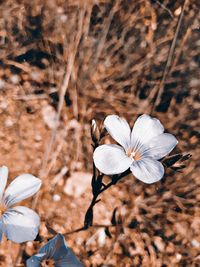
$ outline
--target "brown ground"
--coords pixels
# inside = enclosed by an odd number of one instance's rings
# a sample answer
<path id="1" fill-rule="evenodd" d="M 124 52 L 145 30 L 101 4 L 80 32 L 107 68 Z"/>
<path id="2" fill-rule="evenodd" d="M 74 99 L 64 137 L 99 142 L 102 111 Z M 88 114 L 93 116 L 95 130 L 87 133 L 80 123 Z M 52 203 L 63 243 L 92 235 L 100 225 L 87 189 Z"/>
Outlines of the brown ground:
<path id="1" fill-rule="evenodd" d="M 161 88 L 161 94 L 153 110 L 153 115 L 160 119 L 168 131 L 176 136 L 179 142 L 175 152 L 192 153 L 192 158 L 182 172 L 178 173 L 168 170 L 163 180 L 153 185 L 146 185 L 136 180 L 130 175 L 102 195 L 102 200 L 95 208 L 94 220 L 96 224 L 110 224 L 113 210 L 117 207 L 118 227 L 109 227 L 111 237 L 104 237 L 104 228 L 95 228 L 66 236 L 67 243 L 86 266 L 200 266 L 200 181 L 198 176 L 199 170 L 199 117 L 200 109 L 199 98 L 200 76 L 200 4 L 198 0 L 187 1 L 174 52 L 163 87 L 160 84 L 169 54 L 170 48 L 184 1 L 117 0 L 79 1 L 56 0 L 48 1 L 5 0 L 0 3 L 0 165 L 7 165 L 10 170 L 10 180 L 21 173 L 29 172 L 43 179 L 43 185 L 36 207 L 42 221 L 40 233 L 42 237 L 51 237 L 45 226 L 46 221 L 56 231 L 64 233 L 82 226 L 85 212 L 91 200 L 90 177 L 92 165 L 92 152 L 90 136 L 90 122 L 94 117 L 100 123 L 107 114 L 118 114 L 125 117 L 132 125 L 138 115 L 144 113 L 151 113 L 157 90 Z M 0 256 L 1 266 L 14 266 L 19 247 L 6 240 L 0 246 Z M 39 242 L 29 242 L 25 249 L 30 256 L 41 246 Z M 57 130 L 53 130 L 56 118 L 60 120 Z M 70 187 L 70 183 L 75 184 L 75 189 Z M 25 205 L 32 205 L 29 199 Z"/>

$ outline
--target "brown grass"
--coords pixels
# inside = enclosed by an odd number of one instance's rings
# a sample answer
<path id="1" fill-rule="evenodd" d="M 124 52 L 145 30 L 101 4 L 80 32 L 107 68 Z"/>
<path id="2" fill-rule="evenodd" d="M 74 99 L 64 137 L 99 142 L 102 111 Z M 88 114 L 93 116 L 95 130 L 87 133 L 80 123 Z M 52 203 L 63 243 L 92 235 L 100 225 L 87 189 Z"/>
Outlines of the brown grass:
<path id="1" fill-rule="evenodd" d="M 94 227 L 89 230 L 67 236 L 67 242 L 86 266 L 199 266 L 200 262 L 200 223 L 199 156 L 199 131 L 200 41 L 200 17 L 198 0 L 187 1 L 177 36 L 175 34 L 184 1 L 149 1 L 134 0 L 70 1 L 59 0 L 47 1 L 17 1 L 7 0 L 1 1 L 0 16 L 0 134 L 0 163 L 9 166 L 12 178 L 23 172 L 29 172 L 43 178 L 43 187 L 38 198 L 36 208 L 42 219 L 40 236 L 51 237 L 45 226 L 46 222 L 57 231 L 64 233 L 82 226 L 85 212 L 91 199 L 90 182 L 87 177 L 92 171 L 92 150 L 90 136 L 90 123 L 94 117 L 100 124 L 107 114 L 118 114 L 125 117 L 132 125 L 139 114 L 150 113 L 163 75 L 174 38 L 176 42 L 170 61 L 169 67 L 153 111 L 154 116 L 160 119 L 168 131 L 176 136 L 179 141 L 176 152 L 190 152 L 193 156 L 181 174 L 168 170 L 162 182 L 148 186 L 129 176 L 103 194 L 101 203 L 96 204 L 94 218 L 95 224 L 110 224 L 113 210 L 117 207 L 117 227 L 109 227 L 104 245 L 100 247 L 98 241 L 99 227 Z M 20 247 L 5 241 L 0 245 L 0 258 L 1 266 L 13 266 Z M 85 191 L 78 197 L 64 193 L 64 185 L 77 174 L 81 172 L 83 183 L 77 182 L 77 187 L 85 186 Z M 29 256 L 36 252 L 41 244 L 29 242 L 26 246 L 26 252 Z M 56 128 L 51 128 L 50 120 L 54 123 L 54 119 L 58 120 Z M 53 200 L 56 194 L 62 198 L 57 202 Z"/>

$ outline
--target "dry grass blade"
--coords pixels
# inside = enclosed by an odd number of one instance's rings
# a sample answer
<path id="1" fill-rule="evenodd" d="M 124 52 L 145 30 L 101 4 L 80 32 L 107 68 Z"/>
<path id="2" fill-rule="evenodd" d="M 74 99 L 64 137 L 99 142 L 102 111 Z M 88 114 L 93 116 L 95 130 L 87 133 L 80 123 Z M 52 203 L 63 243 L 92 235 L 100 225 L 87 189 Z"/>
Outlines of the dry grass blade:
<path id="1" fill-rule="evenodd" d="M 46 149 L 43 161 L 43 164 L 39 175 L 41 179 L 45 179 L 44 178 L 46 174 L 46 170 L 49 158 L 50 153 L 51 153 L 54 141 L 56 137 L 60 118 L 61 113 L 64 102 L 64 98 L 68 87 L 70 77 L 73 69 L 74 61 L 76 56 L 77 50 L 81 37 L 82 33 L 83 21 L 85 13 L 85 4 L 84 7 L 80 9 L 79 17 L 78 22 L 78 28 L 75 40 L 75 41 L 76 42 L 71 44 L 71 51 L 69 51 L 69 55 L 67 65 L 66 71 L 60 91 L 60 95 L 59 99 L 58 108 L 56 119 L 56 123 L 55 127 L 52 131 L 51 136 Z M 39 198 L 40 194 L 38 193 L 37 193 L 34 199 L 32 206 L 33 209 L 35 209 L 37 205 Z M 20 247 L 20 248 L 16 261 L 16 263 L 20 263 L 23 247 Z"/>
<path id="2" fill-rule="evenodd" d="M 55 127 L 52 131 L 52 133 L 46 149 L 43 161 L 43 165 L 41 169 L 40 177 L 44 177 L 45 175 L 46 168 L 48 161 L 57 132 L 58 127 L 61 113 L 64 102 L 64 98 L 68 87 L 69 81 L 73 68 L 75 58 L 77 51 L 78 46 L 80 41 L 82 32 L 83 22 L 85 11 L 85 5 L 84 8 L 80 10 L 78 25 L 78 29 L 77 34 L 75 39 L 75 43 L 71 43 L 71 50 L 69 51 L 69 55 L 67 65 L 66 72 L 64 76 L 63 82 L 60 90 L 58 107 L 58 111 L 57 111 Z"/>
<path id="3" fill-rule="evenodd" d="M 178 36 L 181 26 L 184 14 L 185 9 L 189 1 L 187 0 L 185 0 L 182 8 L 181 13 L 179 17 L 176 29 L 174 36 L 169 52 L 166 65 L 163 74 L 162 79 L 158 87 L 154 96 L 155 98 L 151 109 L 151 113 L 153 112 L 155 107 L 160 103 L 162 95 L 164 90 L 164 86 L 166 81 L 167 76 L 170 70 L 170 67 L 172 63 L 173 57 Z"/>

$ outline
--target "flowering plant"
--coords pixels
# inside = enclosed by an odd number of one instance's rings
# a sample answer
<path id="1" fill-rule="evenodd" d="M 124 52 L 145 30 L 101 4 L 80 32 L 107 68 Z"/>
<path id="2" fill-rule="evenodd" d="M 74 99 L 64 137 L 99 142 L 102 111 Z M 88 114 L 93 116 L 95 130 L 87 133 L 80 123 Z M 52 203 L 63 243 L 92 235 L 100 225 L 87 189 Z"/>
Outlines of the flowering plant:
<path id="1" fill-rule="evenodd" d="M 79 229 L 86 229 L 93 225 L 93 208 L 100 200 L 98 196 L 115 184 L 121 179 L 131 173 L 139 180 L 147 184 L 158 182 L 164 176 L 164 166 L 176 170 L 186 167 L 181 163 L 190 158 L 190 154 L 183 155 L 179 154 L 173 155 L 170 157 L 163 158 L 171 152 L 178 142 L 176 138 L 172 134 L 164 133 L 164 128 L 159 120 L 148 115 L 144 114 L 144 115 L 139 116 L 134 125 L 132 131 L 126 120 L 116 115 L 108 115 L 104 121 L 104 127 L 100 130 L 95 121 L 93 119 L 91 131 L 94 151 L 93 156 L 94 163 L 93 167 L 92 188 L 93 197 L 91 202 L 85 215 L 84 227 Z M 108 144 L 100 145 L 101 140 L 105 136 L 106 130 L 118 144 Z M 103 180 L 105 174 L 111 178 L 110 182 L 105 184 Z M 162 158 L 162 162 L 158 161 Z"/>
<path id="2" fill-rule="evenodd" d="M 184 168 L 182 162 L 188 159 L 190 155 L 184 155 L 179 154 L 173 155 L 168 158 L 163 158 L 174 149 L 178 142 L 172 134 L 164 133 L 164 128 L 159 120 L 148 115 L 144 114 L 137 119 L 131 131 L 131 129 L 126 120 L 116 115 L 108 115 L 104 121 L 104 126 L 101 132 L 94 119 L 92 122 L 91 135 L 94 149 L 93 158 L 94 162 L 93 166 L 92 187 L 93 198 L 86 212 L 83 227 L 77 229 L 65 234 L 69 234 L 87 229 L 93 225 L 93 208 L 100 200 L 98 196 L 121 179 L 131 173 L 139 180 L 147 184 L 158 182 L 164 175 L 164 166 L 177 170 Z M 33 210 L 23 206 L 15 206 L 16 203 L 34 195 L 40 188 L 41 184 L 41 180 L 29 174 L 23 174 L 19 176 L 5 189 L 8 177 L 8 168 L 4 166 L 0 168 L 0 241 L 4 233 L 9 240 L 18 243 L 34 240 L 38 234 L 40 223 L 40 218 Z M 26 262 L 27 267 L 52 266 L 65 267 L 63 266 L 79 267 L 83 266 L 70 249 L 68 248 L 63 235 L 58 233 L 52 228 L 47 226 L 48 231 L 56 235 L 39 249 L 38 253 L 29 258 Z M 118 144 L 100 144 L 102 139 L 105 136 L 106 130 Z M 111 220 L 112 225 L 117 227 L 116 216 L 116 209 L 114 209 L 113 216 Z M 110 182 L 104 183 L 104 175 L 110 176 Z M 101 229 L 104 226 L 109 234 L 108 228 L 110 225 L 100 225 Z"/>

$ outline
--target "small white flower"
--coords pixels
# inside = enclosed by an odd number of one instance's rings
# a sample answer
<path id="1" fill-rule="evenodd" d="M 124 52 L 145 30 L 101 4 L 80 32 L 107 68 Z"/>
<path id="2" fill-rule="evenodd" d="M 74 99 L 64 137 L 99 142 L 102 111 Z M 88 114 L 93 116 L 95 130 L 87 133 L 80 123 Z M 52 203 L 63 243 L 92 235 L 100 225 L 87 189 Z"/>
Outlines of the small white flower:
<path id="1" fill-rule="evenodd" d="M 111 175 L 123 173 L 125 171 L 130 168 L 134 176 L 145 183 L 151 184 L 160 180 L 164 174 L 164 167 L 158 160 L 162 158 L 172 151 L 178 142 L 174 136 L 164 132 L 164 128 L 158 119 L 149 116 L 144 114 L 137 119 L 132 130 L 132 132 L 126 120 L 115 115 L 111 115 L 107 116 L 104 122 L 104 125 L 108 132 L 116 142 L 122 146 L 116 144 L 102 145 L 96 148 L 93 155 L 95 166 L 103 173 L 107 175 Z"/>
<path id="2" fill-rule="evenodd" d="M 7 239 L 17 243 L 21 243 L 35 239 L 38 233 L 40 224 L 40 219 L 38 215 L 32 210 L 26 207 L 22 206 L 18 206 L 14 207 L 16 203 L 25 199 L 35 194 L 40 188 L 41 184 L 41 180 L 29 174 L 23 174 L 19 176 L 14 180 L 9 185 L 5 191 L 5 189 L 8 177 L 8 168 L 3 165 L 0 169 L 0 240 L 1 242 L 3 232 L 6 235 Z"/>

